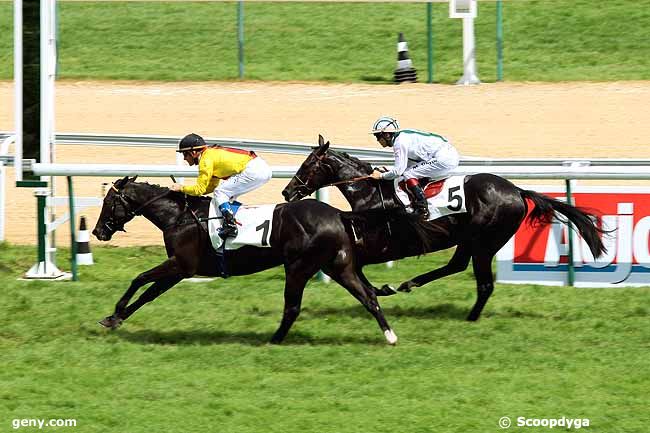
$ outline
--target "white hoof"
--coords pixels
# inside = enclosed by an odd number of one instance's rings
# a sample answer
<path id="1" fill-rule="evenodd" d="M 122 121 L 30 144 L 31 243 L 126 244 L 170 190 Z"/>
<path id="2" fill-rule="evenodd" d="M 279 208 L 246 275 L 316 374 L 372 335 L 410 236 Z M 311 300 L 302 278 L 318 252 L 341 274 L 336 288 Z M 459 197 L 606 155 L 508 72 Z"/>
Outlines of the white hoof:
<path id="1" fill-rule="evenodd" d="M 387 341 L 390 345 L 395 345 L 397 342 L 398 338 L 396 335 L 391 329 L 388 330 L 384 331 L 384 335 Z"/>

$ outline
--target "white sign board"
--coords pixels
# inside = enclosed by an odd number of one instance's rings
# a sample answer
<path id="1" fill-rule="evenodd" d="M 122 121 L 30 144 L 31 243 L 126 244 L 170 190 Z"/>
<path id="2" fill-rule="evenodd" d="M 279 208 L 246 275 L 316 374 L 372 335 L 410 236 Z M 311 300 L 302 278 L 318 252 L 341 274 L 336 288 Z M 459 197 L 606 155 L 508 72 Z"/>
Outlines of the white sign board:
<path id="1" fill-rule="evenodd" d="M 450 18 L 476 18 L 477 14 L 477 0 L 449 0 L 449 14 Z"/>

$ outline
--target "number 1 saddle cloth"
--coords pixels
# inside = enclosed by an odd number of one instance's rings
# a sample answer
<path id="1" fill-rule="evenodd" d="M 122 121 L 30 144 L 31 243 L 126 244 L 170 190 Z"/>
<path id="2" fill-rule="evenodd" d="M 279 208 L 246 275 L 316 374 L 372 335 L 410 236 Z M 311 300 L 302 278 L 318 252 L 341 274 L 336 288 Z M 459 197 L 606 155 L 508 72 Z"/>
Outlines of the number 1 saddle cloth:
<path id="1" fill-rule="evenodd" d="M 270 247 L 270 236 L 273 220 L 273 215 L 276 204 L 260 205 L 243 205 L 235 201 L 232 205 L 238 230 L 238 235 L 234 238 L 227 238 L 225 245 L 225 250 L 231 250 L 241 248 L 242 246 L 249 245 L 260 247 Z M 209 210 L 208 231 L 214 249 L 218 251 L 223 247 L 223 239 L 217 234 L 222 224 L 221 214 L 214 199 L 212 199 Z"/>

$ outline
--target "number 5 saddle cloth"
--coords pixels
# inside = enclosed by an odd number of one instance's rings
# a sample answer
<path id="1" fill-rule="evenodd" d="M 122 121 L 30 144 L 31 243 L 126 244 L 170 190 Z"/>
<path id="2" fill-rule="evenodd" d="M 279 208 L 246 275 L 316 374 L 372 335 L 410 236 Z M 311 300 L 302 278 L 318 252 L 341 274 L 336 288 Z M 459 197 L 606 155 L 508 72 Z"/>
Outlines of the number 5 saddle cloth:
<path id="1" fill-rule="evenodd" d="M 429 220 L 433 220 L 451 214 L 467 212 L 465 204 L 464 175 L 459 175 L 422 185 L 427 202 L 430 215 Z M 410 208 L 411 204 L 411 200 L 409 194 L 405 189 L 403 179 L 397 178 L 394 183 L 396 195 L 406 208 Z"/>

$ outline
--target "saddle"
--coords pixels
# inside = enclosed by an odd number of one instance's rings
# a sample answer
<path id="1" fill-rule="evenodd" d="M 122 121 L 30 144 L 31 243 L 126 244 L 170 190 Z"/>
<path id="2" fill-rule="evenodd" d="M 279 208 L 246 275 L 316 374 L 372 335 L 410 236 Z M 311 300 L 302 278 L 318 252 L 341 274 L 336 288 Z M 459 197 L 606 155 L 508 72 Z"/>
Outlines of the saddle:
<path id="1" fill-rule="evenodd" d="M 426 198 L 428 199 L 434 197 L 440 193 L 443 187 L 445 182 L 448 178 L 444 178 L 433 182 L 430 178 L 418 178 L 419 185 L 422 189 Z M 400 181 L 398 184 L 400 188 L 405 191 L 411 198 L 412 194 L 406 186 L 405 181 Z"/>

